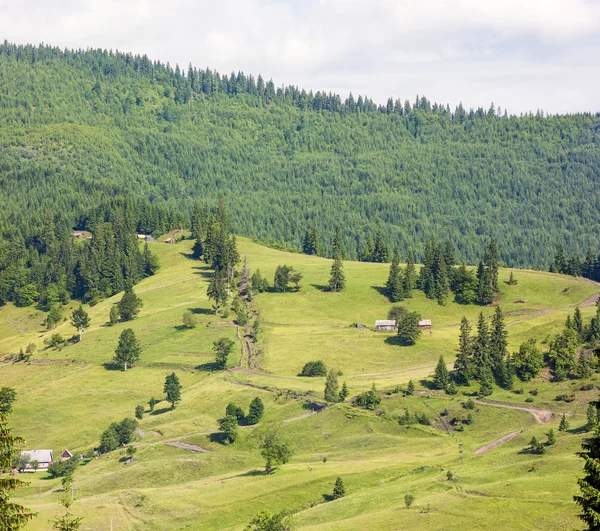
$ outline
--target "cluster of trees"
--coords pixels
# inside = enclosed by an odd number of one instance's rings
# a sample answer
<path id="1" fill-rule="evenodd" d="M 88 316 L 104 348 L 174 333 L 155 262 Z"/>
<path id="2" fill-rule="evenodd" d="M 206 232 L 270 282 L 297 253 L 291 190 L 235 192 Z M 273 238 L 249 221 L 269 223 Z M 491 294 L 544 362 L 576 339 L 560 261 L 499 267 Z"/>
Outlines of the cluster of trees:
<path id="1" fill-rule="evenodd" d="M 246 425 L 255 425 L 260 421 L 264 414 L 264 405 L 260 397 L 256 397 L 251 401 L 247 416 L 242 408 L 233 403 L 229 403 L 226 408 L 225 417 L 219 420 L 219 429 L 223 434 L 223 440 L 224 444 L 233 444 L 237 440 L 238 434 L 238 425 L 242 423 Z"/>
<path id="2" fill-rule="evenodd" d="M 403 306 L 393 306 L 388 313 L 388 320 L 396 320 L 396 325 L 398 338 L 400 345 L 409 346 L 415 344 L 423 331 L 419 328 L 419 321 L 421 320 L 421 316 L 417 311 L 409 312 L 407 308 Z"/>
<path id="3" fill-rule="evenodd" d="M 137 419 L 126 418 L 117 423 L 112 423 L 101 435 L 98 450 L 102 453 L 108 453 L 122 446 L 129 444 L 134 439 L 135 430 L 138 425 Z"/>
<path id="4" fill-rule="evenodd" d="M 569 257 L 566 256 L 562 244 L 557 250 L 550 268 L 550 272 L 579 276 L 600 282 L 600 254 L 596 255 L 592 248 L 588 248 L 585 255 L 582 259 L 578 254 L 574 254 Z"/>
<path id="5" fill-rule="evenodd" d="M 508 342 L 508 335 L 504 321 L 504 317 L 501 308 L 497 305 L 490 327 L 482 313 L 480 313 L 477 326 L 477 332 L 475 336 L 471 335 L 471 326 L 467 319 L 463 317 L 460 324 L 459 345 L 458 351 L 454 366 L 455 374 L 458 381 L 466 384 L 472 380 L 477 380 L 480 385 L 480 393 L 485 396 L 492 393 L 494 381 L 504 388 L 511 388 L 513 383 L 513 372 L 510 365 L 510 360 L 507 348 Z"/>
<path id="6" fill-rule="evenodd" d="M 295 87 L 275 87 L 274 83 L 240 73 L 230 76 L 191 67 L 185 72 L 140 56 L 97 50 L 62 50 L 46 46 L 18 46 L 7 43 L 0 45 L 0 74 L 5 81 L 0 116 L 0 141 L 11 148 L 0 153 L 2 213 L 0 224 L 2 240 L 33 245 L 47 210 L 60 212 L 67 230 L 86 227 L 87 211 L 92 225 L 110 221 L 116 200 L 147 201 L 132 226 L 141 233 L 158 233 L 189 223 L 193 198 L 215 201 L 222 192 L 231 200 L 233 230 L 282 246 L 302 250 L 307 228 L 320 226 L 322 241 L 331 241 L 338 226 L 343 227 L 342 242 L 348 258 L 382 259 L 384 246 L 377 244 L 377 228 L 387 249 L 397 249 L 405 255 L 412 246 L 418 263 L 424 258 L 424 236 L 436 235 L 453 242 L 460 251 L 459 261 L 475 264 L 485 241 L 494 234 L 503 250 L 503 259 L 508 265 L 546 267 L 567 230 L 570 236 L 568 253 L 582 253 L 589 244 L 594 250 L 600 245 L 597 183 L 600 156 L 595 148 L 599 115 L 582 114 L 566 116 L 509 116 L 495 108 L 471 110 L 430 103 L 424 96 L 411 103 L 395 99 L 376 106 L 366 98 L 305 92 Z M 333 257 L 331 246 L 321 252 Z M 26 212 L 21 198 L 27 197 Z"/>
<path id="7" fill-rule="evenodd" d="M 338 372 L 332 368 L 327 372 L 324 393 L 324 397 L 327 402 L 343 402 L 349 396 L 349 390 L 345 381 L 340 390 L 338 379 Z"/>

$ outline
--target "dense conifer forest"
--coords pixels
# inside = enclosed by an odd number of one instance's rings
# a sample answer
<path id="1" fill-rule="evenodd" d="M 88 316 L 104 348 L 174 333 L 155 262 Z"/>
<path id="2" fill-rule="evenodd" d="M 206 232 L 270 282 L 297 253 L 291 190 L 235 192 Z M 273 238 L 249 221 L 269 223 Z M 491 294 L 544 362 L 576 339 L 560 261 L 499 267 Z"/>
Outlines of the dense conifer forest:
<path id="1" fill-rule="evenodd" d="M 600 243 L 600 115 L 545 116 L 541 112 L 516 117 L 497 107 L 472 110 L 433 103 L 421 96 L 410 100 L 390 99 L 382 106 L 363 96 L 343 98 L 334 94 L 277 86 L 271 81 L 241 73 L 221 74 L 209 69 L 171 67 L 141 56 L 99 50 L 71 51 L 45 46 L 19 46 L 6 43 L 0 46 L 0 178 L 3 209 L 0 218 L 1 271 L 18 256 L 32 264 L 47 252 L 49 226 L 62 234 L 114 222 L 115 204 L 130 232 L 158 233 L 189 223 L 194 201 L 213 203 L 223 193 L 228 205 L 232 230 L 289 249 L 305 249 L 307 231 L 315 230 L 324 246 L 318 254 L 335 255 L 329 241 L 344 249 L 345 258 L 361 258 L 370 241 L 383 240 L 391 260 L 396 252 L 405 257 L 412 249 L 416 263 L 424 261 L 428 239 L 452 242 L 457 262 L 477 264 L 492 236 L 501 251 L 500 264 L 549 268 L 560 245 L 568 256 L 598 254 Z M 90 297 L 91 291 L 73 277 L 71 284 L 62 283 L 71 293 Z M 132 280 L 143 274 L 140 260 Z"/>

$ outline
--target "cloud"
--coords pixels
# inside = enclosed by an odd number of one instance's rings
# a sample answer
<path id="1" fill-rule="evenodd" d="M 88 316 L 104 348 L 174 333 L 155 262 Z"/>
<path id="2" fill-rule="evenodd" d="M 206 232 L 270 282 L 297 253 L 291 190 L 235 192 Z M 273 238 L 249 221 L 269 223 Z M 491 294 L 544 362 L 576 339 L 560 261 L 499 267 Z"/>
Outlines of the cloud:
<path id="1" fill-rule="evenodd" d="M 72 48 L 96 47 L 131 51 L 187 67 L 188 63 L 227 72 L 240 70 L 273 79 L 278 84 L 293 84 L 308 89 L 367 94 L 382 103 L 389 96 L 413 99 L 416 94 L 424 94 L 436 101 L 488 107 L 491 101 L 513 112 L 541 109 L 557 112 L 600 110 L 600 96 L 595 89 L 600 81 L 597 59 L 600 48 L 600 4 L 583 0 L 349 0 L 225 0 L 218 2 L 183 0 L 78 0 L 30 0 L 23 4 L 0 0 L 0 32 L 7 40 L 18 43 L 41 42 Z"/>

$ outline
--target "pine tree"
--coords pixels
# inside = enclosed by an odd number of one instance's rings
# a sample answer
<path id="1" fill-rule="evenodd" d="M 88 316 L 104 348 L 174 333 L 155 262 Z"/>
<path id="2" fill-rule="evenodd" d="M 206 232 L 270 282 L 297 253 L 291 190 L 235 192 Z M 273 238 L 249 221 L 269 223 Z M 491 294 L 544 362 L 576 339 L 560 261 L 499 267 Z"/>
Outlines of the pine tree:
<path id="1" fill-rule="evenodd" d="M 364 262 L 370 262 L 374 261 L 373 258 L 373 244 L 371 238 L 369 234 L 366 241 L 361 254 L 360 260 Z"/>
<path id="2" fill-rule="evenodd" d="M 498 249 L 494 238 L 492 238 L 489 243 L 486 253 L 485 259 L 485 263 L 486 269 L 490 278 L 491 288 L 493 292 L 498 292 L 499 288 L 498 281 L 498 275 L 499 261 L 500 259 Z"/>
<path id="3" fill-rule="evenodd" d="M 133 365 L 139 358 L 141 353 L 141 347 L 134 333 L 133 329 L 128 328 L 128 329 L 123 330 L 119 338 L 118 346 L 115 351 L 114 361 L 126 371 L 128 367 Z"/>
<path id="4" fill-rule="evenodd" d="M 482 312 L 479 315 L 477 331 L 477 335 L 473 343 L 473 358 L 475 366 L 478 371 L 484 368 L 491 368 L 490 351 L 490 340 L 489 329 L 484 316 Z"/>
<path id="5" fill-rule="evenodd" d="M 440 355 L 434 374 L 434 383 L 437 389 L 445 389 L 450 382 L 450 378 L 448 370 L 446 364 L 442 355 Z"/>
<path id="6" fill-rule="evenodd" d="M 589 530 L 596 530 L 600 529 L 600 425 L 596 425 L 593 436 L 583 441 L 581 449 L 576 455 L 584 460 L 584 477 L 578 479 L 578 484 L 582 495 L 573 496 L 576 504 L 580 505 L 582 511 L 579 517 L 588 527 Z"/>
<path id="7" fill-rule="evenodd" d="M 438 257 L 436 261 L 437 275 L 435 284 L 436 292 L 436 296 L 438 304 L 444 306 L 446 303 L 450 290 L 450 281 L 444 257 L 439 251 L 438 253 Z"/>
<path id="8" fill-rule="evenodd" d="M 411 249 L 410 251 L 409 249 L 406 266 L 404 273 L 403 282 L 403 289 L 404 293 L 407 298 L 412 298 L 412 292 L 415 288 L 416 284 L 416 273 L 414 261 L 414 255 Z"/>
<path id="9" fill-rule="evenodd" d="M 339 400 L 343 402 L 344 401 L 345 401 L 349 394 L 349 390 L 346 382 L 344 382 L 341 389 L 339 393 Z"/>
<path id="10" fill-rule="evenodd" d="M 388 250 L 383 239 L 382 231 L 380 227 L 377 228 L 376 234 L 372 257 L 372 262 L 385 263 L 388 261 Z"/>
<path id="11" fill-rule="evenodd" d="M 221 274 L 216 272 L 211 279 L 209 285 L 207 289 L 207 294 L 208 298 L 214 301 L 213 307 L 215 311 L 215 315 L 218 315 L 219 308 L 223 306 L 226 302 L 228 297 L 227 289 L 225 284 L 225 280 Z"/>
<path id="12" fill-rule="evenodd" d="M 580 340 L 582 340 L 584 336 L 583 331 L 583 320 L 580 308 L 578 305 L 575 309 L 573 317 L 573 326 L 574 328 L 577 332 Z"/>
<path id="13" fill-rule="evenodd" d="M 343 481 L 339 476 L 336 480 L 333 491 L 332 495 L 333 499 L 338 499 L 344 497 L 345 493 L 345 488 L 343 482 Z"/>
<path id="14" fill-rule="evenodd" d="M 565 273 L 566 268 L 566 264 L 564 250 L 561 244 L 557 249 L 554 259 L 553 263 L 551 266 L 550 270 L 555 273 Z"/>
<path id="15" fill-rule="evenodd" d="M 249 408 L 249 412 L 247 418 L 248 423 L 252 425 L 257 424 L 263 416 L 264 412 L 264 405 L 260 397 L 255 397 L 251 402 Z"/>
<path id="16" fill-rule="evenodd" d="M 473 354 L 473 341 L 471 335 L 471 326 L 466 317 L 463 317 L 460 324 L 459 346 L 457 355 L 455 360 L 454 369 L 461 380 L 465 383 L 468 383 L 473 378 L 475 369 Z"/>
<path id="17" fill-rule="evenodd" d="M 143 306 L 143 302 L 134 292 L 132 288 L 127 288 L 122 298 L 117 304 L 121 321 L 129 321 L 134 319 L 139 313 Z"/>
<path id="18" fill-rule="evenodd" d="M 327 375 L 326 379 L 324 395 L 325 400 L 329 402 L 335 402 L 339 401 L 338 380 L 337 375 L 334 369 L 330 369 Z"/>
<path id="19" fill-rule="evenodd" d="M 403 290 L 399 262 L 399 258 L 397 254 L 394 254 L 390 267 L 388 278 L 386 282 L 386 293 L 390 302 L 398 302 L 403 300 Z"/>
<path id="20" fill-rule="evenodd" d="M 569 429 L 569 423 L 566 418 L 566 415 L 563 413 L 561 417 L 561 419 L 558 430 L 561 431 L 565 431 Z"/>
<path id="21" fill-rule="evenodd" d="M 413 381 L 414 380 L 410 379 L 407 385 L 407 392 L 406 390 L 407 395 L 414 395 L 415 390 L 415 386 Z"/>
<path id="22" fill-rule="evenodd" d="M 598 425 L 599 415 L 599 411 L 596 403 L 591 401 L 588 405 L 586 412 L 586 419 L 587 417 L 586 427 L 587 431 L 591 431 Z"/>
<path id="23" fill-rule="evenodd" d="M 328 284 L 330 289 L 335 292 L 340 291 L 345 287 L 346 283 L 346 279 L 343 270 L 343 264 L 339 255 L 336 256 L 332 265 L 331 270 L 329 282 Z"/>
<path id="24" fill-rule="evenodd" d="M 307 231 L 304 238 L 303 245 L 303 250 L 304 254 L 311 255 L 318 255 L 319 247 L 319 241 L 317 229 L 314 227 L 310 227 Z"/>
<path id="25" fill-rule="evenodd" d="M 507 339 L 508 335 L 504 321 L 503 313 L 499 305 L 497 306 L 492 320 L 489 349 L 491 366 L 493 372 L 499 384 L 508 353 L 507 349 L 508 341 Z"/>
<path id="26" fill-rule="evenodd" d="M 343 245 L 342 240 L 342 236 L 341 229 L 337 225 L 332 244 L 332 256 L 335 257 L 339 256 L 342 260 L 346 258 L 346 251 Z"/>

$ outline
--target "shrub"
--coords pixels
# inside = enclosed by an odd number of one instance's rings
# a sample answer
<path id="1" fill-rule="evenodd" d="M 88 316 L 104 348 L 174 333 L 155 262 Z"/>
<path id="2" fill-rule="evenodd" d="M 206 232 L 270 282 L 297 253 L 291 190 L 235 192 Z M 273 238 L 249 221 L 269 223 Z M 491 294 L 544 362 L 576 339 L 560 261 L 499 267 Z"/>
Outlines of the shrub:
<path id="1" fill-rule="evenodd" d="M 366 391 L 357 396 L 355 400 L 355 404 L 366 409 L 370 410 L 374 410 L 381 402 L 381 398 L 377 395 L 374 384 L 373 387 L 368 391 Z"/>
<path id="2" fill-rule="evenodd" d="M 250 424 L 257 424 L 262 417 L 264 412 L 264 405 L 262 401 L 259 397 L 255 397 L 252 401 L 249 408 L 249 412 L 247 418 L 247 422 Z"/>
<path id="3" fill-rule="evenodd" d="M 143 418 L 144 410 L 144 406 L 142 405 L 138 405 L 135 409 L 135 417 L 139 420 L 141 420 Z"/>
<path id="4" fill-rule="evenodd" d="M 301 371 L 300 376 L 315 377 L 323 377 L 327 375 L 327 370 L 325 364 L 321 359 L 316 361 L 311 361 L 306 363 Z"/>
<path id="5" fill-rule="evenodd" d="M 462 404 L 463 408 L 471 410 L 475 409 L 475 402 L 470 398 Z"/>

